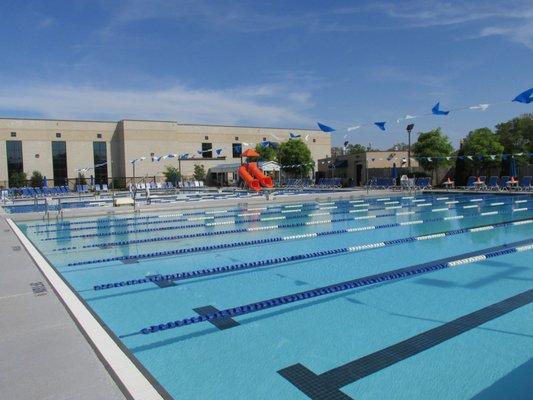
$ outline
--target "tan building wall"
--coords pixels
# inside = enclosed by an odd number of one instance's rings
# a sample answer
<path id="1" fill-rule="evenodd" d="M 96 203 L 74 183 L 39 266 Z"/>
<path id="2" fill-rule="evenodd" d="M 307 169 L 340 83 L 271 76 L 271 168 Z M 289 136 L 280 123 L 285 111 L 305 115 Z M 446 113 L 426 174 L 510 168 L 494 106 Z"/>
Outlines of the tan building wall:
<path id="1" fill-rule="evenodd" d="M 6 151 L 6 140 L 22 140 L 24 171 L 30 176 L 34 169 L 51 179 L 53 175 L 51 141 L 62 140 L 66 142 L 68 175 L 70 179 L 76 178 L 78 168 L 93 167 L 93 141 L 105 141 L 107 146 L 108 168 L 108 177 L 131 177 L 133 173 L 132 164 L 128 161 L 145 156 L 146 160 L 136 164 L 136 177 L 161 176 L 166 165 L 178 166 L 178 160 L 174 158 L 159 162 L 151 162 L 151 155 L 158 156 L 173 153 L 188 153 L 198 159 L 181 161 L 182 172 L 183 176 L 191 176 L 196 163 L 204 165 L 206 171 L 211 167 L 219 164 L 240 162 L 240 158 L 232 158 L 232 143 L 241 143 L 256 144 L 264 140 L 283 142 L 289 139 L 289 132 L 299 133 L 310 149 L 315 161 L 328 155 L 331 147 L 331 136 L 318 130 L 287 129 L 271 128 L 181 124 L 171 121 L 147 121 L 125 120 L 118 122 L 48 120 L 26 119 L 0 119 L 0 186 L 8 179 Z M 203 142 L 212 144 L 213 154 L 215 149 L 222 148 L 222 159 L 207 159 L 197 154 Z M 84 175 L 87 177 L 95 172 L 89 171 Z M 11 137 L 11 132 L 16 132 L 16 137 Z M 57 132 L 61 134 L 60 138 L 56 137 Z"/>

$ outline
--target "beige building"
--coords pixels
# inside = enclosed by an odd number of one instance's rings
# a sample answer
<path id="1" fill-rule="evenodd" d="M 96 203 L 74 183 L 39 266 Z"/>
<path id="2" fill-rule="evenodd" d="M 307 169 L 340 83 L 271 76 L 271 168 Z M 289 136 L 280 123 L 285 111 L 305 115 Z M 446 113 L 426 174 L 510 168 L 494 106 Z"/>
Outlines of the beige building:
<path id="1" fill-rule="evenodd" d="M 354 183 L 357 186 L 366 184 L 367 178 L 378 177 L 391 177 L 392 169 L 395 165 L 399 174 L 409 172 L 407 151 L 367 151 L 366 153 L 339 155 L 318 160 L 318 167 L 317 178 L 342 178 Z M 411 157 L 411 167 L 413 172 L 421 172 L 422 170 L 417 160 Z"/>
<path id="2" fill-rule="evenodd" d="M 95 176 L 96 183 L 107 183 L 113 178 L 125 178 L 130 181 L 133 173 L 132 159 L 147 158 L 136 163 L 135 172 L 136 177 L 147 177 L 162 180 L 166 165 L 180 166 L 183 176 L 192 176 L 195 163 L 203 165 L 207 173 L 211 167 L 240 162 L 240 152 L 263 141 L 283 142 L 289 139 L 289 132 L 299 134 L 309 147 L 315 161 L 328 156 L 331 146 L 331 135 L 315 130 L 211 125 L 182 124 L 174 121 L 151 121 L 123 120 L 118 122 L 3 118 L 0 122 L 0 185 L 6 187 L 12 174 L 23 171 L 30 177 L 33 171 L 38 171 L 47 178 L 50 184 L 63 184 L 67 179 L 72 184 L 82 169 L 85 177 Z M 188 159 L 169 158 L 157 162 L 152 159 L 164 155 L 189 153 Z M 216 149 L 222 149 L 219 157 L 216 153 Z"/>

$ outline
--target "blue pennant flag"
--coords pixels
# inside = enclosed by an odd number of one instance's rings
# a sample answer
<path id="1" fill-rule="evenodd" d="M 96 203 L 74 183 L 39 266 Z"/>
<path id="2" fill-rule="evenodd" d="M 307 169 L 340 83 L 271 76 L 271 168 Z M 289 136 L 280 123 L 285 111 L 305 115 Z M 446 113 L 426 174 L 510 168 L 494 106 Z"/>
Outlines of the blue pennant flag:
<path id="1" fill-rule="evenodd" d="M 320 130 L 324 132 L 331 132 L 335 131 L 335 129 L 326 125 L 322 124 L 319 122 L 317 122 L 317 124 Z"/>
<path id="2" fill-rule="evenodd" d="M 506 154 L 502 154 L 501 158 L 503 159 L 501 160 L 507 160 L 508 159 L 508 155 Z"/>
<path id="3" fill-rule="evenodd" d="M 270 145 L 270 141 L 262 141 L 259 143 L 261 147 L 269 147 Z"/>
<path id="4" fill-rule="evenodd" d="M 220 156 L 223 149 L 221 148 L 217 148 L 219 149 L 215 149 L 215 152 L 217 156 Z"/>
<path id="5" fill-rule="evenodd" d="M 514 102 L 518 102 L 528 104 L 532 102 L 533 102 L 533 88 L 531 88 L 521 93 L 512 100 Z"/>
<path id="6" fill-rule="evenodd" d="M 347 147 L 347 146 L 349 143 L 349 141 L 345 141 L 343 145 L 343 147 Z"/>
<path id="7" fill-rule="evenodd" d="M 385 131 L 385 128 L 386 122 L 376 122 L 374 123 L 380 130 Z"/>
<path id="8" fill-rule="evenodd" d="M 290 132 L 289 134 L 289 138 L 292 139 L 296 139 L 301 137 L 301 135 Z"/>
<path id="9" fill-rule="evenodd" d="M 440 110 L 440 104 L 438 101 L 432 109 L 432 114 L 437 115 L 448 115 L 449 113 L 449 111 L 444 111 Z"/>
<path id="10" fill-rule="evenodd" d="M 200 155 L 204 154 L 203 153 L 203 151 L 201 150 L 197 150 L 197 153 Z"/>

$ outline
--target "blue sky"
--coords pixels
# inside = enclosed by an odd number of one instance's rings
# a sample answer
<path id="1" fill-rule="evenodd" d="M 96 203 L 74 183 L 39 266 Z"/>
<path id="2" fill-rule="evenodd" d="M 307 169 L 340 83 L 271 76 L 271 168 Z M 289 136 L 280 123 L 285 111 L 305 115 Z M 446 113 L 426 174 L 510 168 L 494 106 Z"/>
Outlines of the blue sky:
<path id="1" fill-rule="evenodd" d="M 126 118 L 175 120 L 186 123 L 235 124 L 283 127 L 314 128 L 316 120 L 335 127 L 334 144 L 342 143 L 347 127 L 367 122 L 396 119 L 405 115 L 428 112 L 437 100 L 443 109 L 486 103 L 504 102 L 485 111 L 464 111 L 445 117 L 430 117 L 414 120 L 417 131 L 441 127 L 455 144 L 473 128 L 489 126 L 533 110 L 533 106 L 509 102 L 515 95 L 533 85 L 533 1 L 438 2 L 426 1 L 249 1 L 167 1 L 161 0 L 87 1 L 5 1 L 0 4 L 0 116 L 118 120 Z M 405 140 L 404 124 L 393 123 L 385 133 L 369 126 L 349 133 L 349 141 L 383 147 Z"/>

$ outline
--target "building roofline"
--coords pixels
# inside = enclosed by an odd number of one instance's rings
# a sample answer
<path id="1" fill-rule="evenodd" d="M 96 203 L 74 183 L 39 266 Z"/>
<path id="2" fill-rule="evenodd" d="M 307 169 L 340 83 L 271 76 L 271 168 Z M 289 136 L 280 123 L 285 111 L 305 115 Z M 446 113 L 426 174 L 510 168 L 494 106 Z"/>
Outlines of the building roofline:
<path id="1" fill-rule="evenodd" d="M 71 119 L 60 119 L 44 118 L 40 118 L 18 117 L 4 117 L 0 116 L 0 120 L 14 120 L 33 121 L 37 121 L 60 122 L 86 122 L 109 123 L 113 123 L 117 125 L 118 121 L 106 120 L 93 120 Z"/>
<path id="2" fill-rule="evenodd" d="M 318 129 L 290 127 L 271 127 L 247 125 L 235 125 L 217 124 L 195 123 L 180 123 L 176 121 L 166 120 L 133 119 L 123 119 L 118 121 L 108 120 L 103 120 L 63 119 L 41 118 L 13 117 L 4 117 L 0 116 L 0 120 L 11 120 L 34 121 L 63 122 L 82 122 L 105 123 L 112 123 L 117 124 L 121 122 L 143 122 L 166 123 L 173 123 L 182 126 L 196 126 L 217 127 L 240 128 L 270 129 L 277 130 L 292 130 L 316 132 L 322 132 Z"/>

